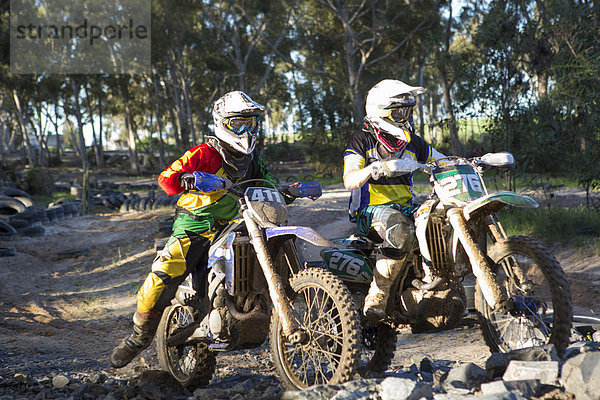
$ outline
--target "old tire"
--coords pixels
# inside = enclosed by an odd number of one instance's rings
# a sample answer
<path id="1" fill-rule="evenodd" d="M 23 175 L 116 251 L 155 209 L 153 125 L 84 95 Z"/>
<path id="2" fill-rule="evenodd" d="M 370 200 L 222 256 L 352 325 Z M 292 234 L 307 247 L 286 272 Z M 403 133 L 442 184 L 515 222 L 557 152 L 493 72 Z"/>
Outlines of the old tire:
<path id="1" fill-rule="evenodd" d="M 0 196 L 0 215 L 5 215 L 9 216 L 24 212 L 26 210 L 26 206 L 21 202 L 19 200 L 12 197 L 4 196 Z"/>
<path id="2" fill-rule="evenodd" d="M 194 321 L 194 316 L 191 308 L 177 304 L 167 307 L 164 311 L 157 330 L 157 357 L 161 368 L 167 371 L 183 386 L 193 388 L 208 385 L 216 368 L 216 361 L 214 352 L 209 349 L 205 343 L 186 343 L 175 346 L 169 346 L 168 343 L 169 338 L 180 329 L 188 325 Z"/>
<path id="3" fill-rule="evenodd" d="M 17 230 L 14 227 L 8 223 L 4 221 L 0 220 L 0 241 L 9 241 L 14 239 L 18 234 Z"/>
<path id="4" fill-rule="evenodd" d="M 303 343 L 291 344 L 284 335 L 280 318 L 275 311 L 272 316 L 270 331 L 270 344 L 274 363 L 282 384 L 286 388 L 295 390 L 318 384 L 333 384 L 346 382 L 354 377 L 358 360 L 361 340 L 360 320 L 350 293 L 342 281 L 328 271 L 318 268 L 308 268 L 300 271 L 290 279 L 289 283 L 293 292 L 290 296 L 292 311 L 300 328 L 306 335 L 306 339 Z"/>
<path id="5" fill-rule="evenodd" d="M 513 236 L 495 243 L 491 248 L 488 255 L 492 261 L 495 279 L 503 291 L 515 304 L 511 311 L 504 313 L 494 311 L 485 300 L 478 283 L 475 290 L 475 305 L 478 312 L 484 339 L 492 352 L 503 352 L 550 343 L 554 344 L 559 355 L 563 354 L 570 341 L 572 314 L 572 303 L 569 284 L 559 263 L 543 244 L 529 237 L 521 236 Z M 526 277 L 525 282 L 520 282 L 513 271 L 508 275 L 505 269 L 514 270 L 518 267 Z"/>
<path id="6" fill-rule="evenodd" d="M 17 252 L 15 247 L 8 247 L 0 246 L 0 257 L 7 257 L 16 256 Z"/>

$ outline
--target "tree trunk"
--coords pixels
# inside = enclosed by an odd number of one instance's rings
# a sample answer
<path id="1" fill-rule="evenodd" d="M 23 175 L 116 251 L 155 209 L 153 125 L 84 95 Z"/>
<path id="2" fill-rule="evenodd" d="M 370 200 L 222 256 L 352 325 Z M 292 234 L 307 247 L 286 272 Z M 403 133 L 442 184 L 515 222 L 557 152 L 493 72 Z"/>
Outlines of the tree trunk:
<path id="1" fill-rule="evenodd" d="M 80 85 L 73 77 L 72 82 L 74 101 L 74 113 L 76 118 L 78 130 L 78 136 L 80 152 L 83 170 L 83 177 L 81 207 L 81 214 L 87 214 L 89 210 L 89 165 L 83 130 L 83 125 L 80 102 L 79 99 Z"/>
<path id="2" fill-rule="evenodd" d="M 84 87 L 84 91 L 86 96 L 86 100 L 88 111 L 92 132 L 94 153 L 96 160 L 96 166 L 101 167 L 103 163 L 101 151 L 94 124 L 93 110 L 90 97 L 89 91 L 86 84 Z"/>
<path id="3" fill-rule="evenodd" d="M 440 64 L 438 68 L 440 73 L 440 82 L 442 87 L 444 106 L 446 113 L 446 119 L 448 123 L 450 144 L 452 154 L 457 155 L 462 155 L 462 147 L 458 136 L 458 132 L 453 110 L 453 104 L 451 96 L 447 73 L 445 67 Z"/>
<path id="4" fill-rule="evenodd" d="M 124 105 L 124 121 L 127 134 L 127 138 L 130 157 L 130 168 L 131 172 L 137 175 L 141 175 L 141 170 L 138 158 L 138 155 L 136 139 L 132 124 L 132 118 L 130 106 L 129 101 L 129 91 L 126 80 L 122 77 L 121 84 L 121 88 L 123 97 Z"/>
<path id="5" fill-rule="evenodd" d="M 102 97 L 98 95 L 98 115 L 99 121 L 98 144 L 98 150 L 99 158 L 97 161 L 99 167 L 105 167 L 104 155 L 103 144 L 103 112 Z"/>
<path id="6" fill-rule="evenodd" d="M 162 134 L 163 129 L 162 124 L 161 106 L 160 95 L 158 78 L 154 73 L 153 78 L 153 83 L 155 94 L 155 111 L 157 120 L 158 130 L 159 157 L 159 165 L 161 169 L 165 169 L 165 157 L 164 144 Z"/>
<path id="7" fill-rule="evenodd" d="M 16 112 L 19 129 L 24 144 L 26 148 L 26 156 L 28 161 L 31 165 L 36 166 L 36 159 L 33 148 L 30 142 L 29 137 L 27 134 L 26 128 L 23 116 L 23 113 L 17 91 L 13 89 L 12 93 Z"/>

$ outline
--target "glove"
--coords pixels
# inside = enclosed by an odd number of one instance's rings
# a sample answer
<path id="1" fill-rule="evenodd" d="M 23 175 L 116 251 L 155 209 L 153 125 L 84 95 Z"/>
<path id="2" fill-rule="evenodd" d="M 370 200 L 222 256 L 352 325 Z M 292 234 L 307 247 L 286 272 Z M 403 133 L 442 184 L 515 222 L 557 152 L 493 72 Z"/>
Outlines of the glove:
<path id="1" fill-rule="evenodd" d="M 225 189 L 230 189 L 233 185 L 231 181 L 225 177 L 220 177 L 212 174 L 199 171 L 195 171 L 193 174 L 196 180 L 195 182 L 194 189 L 204 193 L 208 193 Z"/>
<path id="2" fill-rule="evenodd" d="M 425 166 L 416 161 L 408 159 L 391 159 L 393 160 L 379 161 L 375 161 L 374 163 L 370 164 L 371 168 L 371 174 L 373 179 L 377 180 L 381 178 L 381 176 L 389 177 L 396 176 L 409 173 L 419 168 Z"/>
<path id="3" fill-rule="evenodd" d="M 303 183 L 295 182 L 284 188 L 285 194 L 289 194 L 293 198 L 301 198 L 305 197 L 314 200 L 318 198 L 322 195 L 322 191 L 321 187 L 319 183 L 315 181 L 316 182 Z"/>
<path id="4" fill-rule="evenodd" d="M 379 179 L 383 176 L 383 171 L 382 166 L 383 168 L 383 163 L 379 161 L 376 161 L 369 165 L 369 166 L 371 170 L 371 175 L 374 180 L 378 180 Z"/>
<path id="5" fill-rule="evenodd" d="M 186 190 L 191 190 L 195 189 L 195 184 L 196 178 L 194 174 L 188 173 L 182 173 L 179 177 L 179 182 L 182 187 Z"/>

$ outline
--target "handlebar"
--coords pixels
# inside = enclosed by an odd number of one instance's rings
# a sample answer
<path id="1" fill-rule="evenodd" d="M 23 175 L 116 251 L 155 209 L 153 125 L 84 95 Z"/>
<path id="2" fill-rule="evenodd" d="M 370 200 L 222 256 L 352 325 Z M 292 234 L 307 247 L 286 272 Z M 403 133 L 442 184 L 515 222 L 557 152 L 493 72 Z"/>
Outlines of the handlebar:
<path id="1" fill-rule="evenodd" d="M 466 158 L 458 156 L 449 156 L 435 160 L 426 164 L 426 167 L 422 167 L 426 172 L 430 173 L 431 169 L 443 166 L 443 162 L 449 162 L 456 161 L 456 163 L 465 163 L 482 169 L 489 169 L 493 168 L 501 170 L 507 170 L 513 167 L 515 163 L 513 155 L 508 152 L 500 152 L 496 153 L 487 153 L 479 157 Z"/>
<path id="2" fill-rule="evenodd" d="M 194 171 L 195 181 L 195 186 L 198 191 L 204 193 L 209 193 L 222 190 L 226 190 L 237 197 L 243 197 L 242 186 L 252 182 L 266 183 L 271 187 L 277 190 L 284 195 L 294 198 L 308 198 L 315 200 L 322 195 L 321 185 L 317 181 L 305 183 L 301 183 L 297 182 L 289 185 L 279 186 L 268 180 L 264 179 L 252 179 L 246 180 L 233 184 L 228 179 L 220 177 L 214 174 L 198 171 Z"/>

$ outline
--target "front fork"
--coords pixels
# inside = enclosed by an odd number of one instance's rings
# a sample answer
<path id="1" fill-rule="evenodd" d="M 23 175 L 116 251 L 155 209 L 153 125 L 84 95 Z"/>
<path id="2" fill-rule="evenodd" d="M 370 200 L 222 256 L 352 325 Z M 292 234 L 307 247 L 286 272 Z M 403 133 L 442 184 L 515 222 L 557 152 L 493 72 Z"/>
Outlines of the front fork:
<path id="1" fill-rule="evenodd" d="M 467 223 L 460 208 L 451 208 L 447 213 L 449 221 L 452 226 L 454 231 L 467 254 L 474 274 L 481 289 L 483 295 L 487 303 L 495 310 L 501 310 L 506 304 L 507 300 L 501 289 L 498 285 L 486 257 L 470 234 L 467 225 Z"/>
<path id="2" fill-rule="evenodd" d="M 304 334 L 299 328 L 292 312 L 280 275 L 276 273 L 273 262 L 267 250 L 266 242 L 262 233 L 248 209 L 242 212 L 250 238 L 252 243 L 258 260 L 268 285 L 270 297 L 274 306 L 275 311 L 279 317 L 282 324 L 283 333 L 290 342 L 295 343 L 302 342 Z"/>

